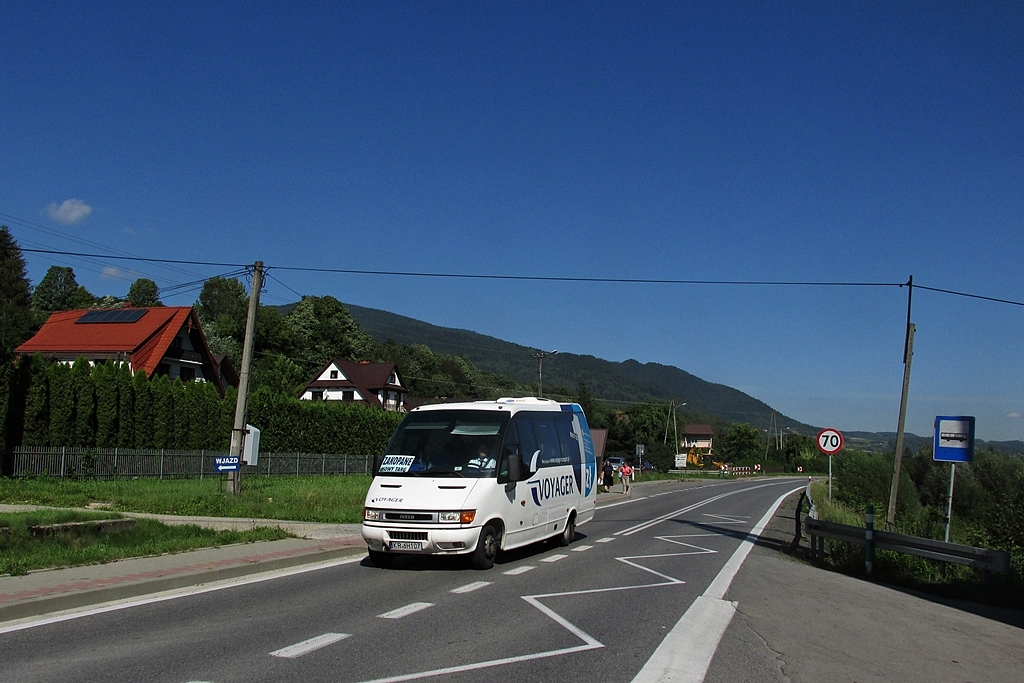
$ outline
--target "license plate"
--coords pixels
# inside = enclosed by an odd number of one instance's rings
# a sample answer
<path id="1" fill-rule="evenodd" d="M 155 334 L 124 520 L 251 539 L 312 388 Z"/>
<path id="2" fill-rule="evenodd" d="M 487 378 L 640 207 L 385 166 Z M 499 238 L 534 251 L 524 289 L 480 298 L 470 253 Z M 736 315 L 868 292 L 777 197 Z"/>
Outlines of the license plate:
<path id="1" fill-rule="evenodd" d="M 422 545 L 420 542 L 402 541 L 390 541 L 388 546 L 390 550 L 418 551 L 422 550 Z"/>

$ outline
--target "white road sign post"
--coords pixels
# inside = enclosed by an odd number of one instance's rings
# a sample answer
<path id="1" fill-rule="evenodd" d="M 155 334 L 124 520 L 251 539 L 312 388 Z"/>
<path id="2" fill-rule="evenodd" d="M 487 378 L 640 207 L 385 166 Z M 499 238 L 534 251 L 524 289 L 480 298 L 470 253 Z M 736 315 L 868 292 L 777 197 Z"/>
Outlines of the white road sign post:
<path id="1" fill-rule="evenodd" d="M 817 438 L 818 447 L 821 452 L 829 456 L 829 500 L 832 500 L 832 456 L 836 454 L 842 450 L 844 443 L 843 435 L 837 429 L 827 428 L 820 431 Z"/>

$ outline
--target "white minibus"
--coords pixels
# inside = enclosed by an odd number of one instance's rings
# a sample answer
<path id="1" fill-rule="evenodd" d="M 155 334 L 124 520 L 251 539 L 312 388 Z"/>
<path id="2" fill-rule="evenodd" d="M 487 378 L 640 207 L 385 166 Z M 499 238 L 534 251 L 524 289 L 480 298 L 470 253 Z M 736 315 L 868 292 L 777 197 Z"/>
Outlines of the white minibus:
<path id="1" fill-rule="evenodd" d="M 430 405 L 413 409 L 400 424 L 382 454 L 374 462 L 374 477 L 365 500 L 362 529 L 372 563 L 385 568 L 400 554 L 467 555 L 475 569 L 490 569 L 498 552 L 556 537 L 563 546 L 573 542 L 577 526 L 593 519 L 596 500 L 596 459 L 590 431 L 581 406 L 534 398 L 504 398 L 493 401 Z"/>

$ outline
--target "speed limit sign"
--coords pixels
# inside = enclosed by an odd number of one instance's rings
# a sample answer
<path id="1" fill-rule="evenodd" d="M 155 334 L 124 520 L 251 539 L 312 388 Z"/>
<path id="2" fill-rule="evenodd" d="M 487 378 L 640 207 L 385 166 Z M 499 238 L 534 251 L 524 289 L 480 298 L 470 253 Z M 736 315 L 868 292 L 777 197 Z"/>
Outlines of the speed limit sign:
<path id="1" fill-rule="evenodd" d="M 827 428 L 820 431 L 817 438 L 818 447 L 821 452 L 827 455 L 833 455 L 842 450 L 844 443 L 843 435 L 838 430 L 831 428 Z"/>

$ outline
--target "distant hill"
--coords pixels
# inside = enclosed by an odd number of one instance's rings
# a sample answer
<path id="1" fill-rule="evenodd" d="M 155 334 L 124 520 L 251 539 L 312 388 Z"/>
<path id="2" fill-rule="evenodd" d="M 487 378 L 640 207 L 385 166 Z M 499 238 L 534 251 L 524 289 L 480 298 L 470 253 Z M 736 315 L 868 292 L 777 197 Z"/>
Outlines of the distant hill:
<path id="1" fill-rule="evenodd" d="M 773 410 L 770 406 L 736 389 L 703 380 L 676 367 L 654 363 L 641 364 L 637 361 L 612 362 L 591 356 L 560 352 L 544 362 L 544 387 L 559 385 L 575 390 L 580 379 L 585 380 L 594 396 L 603 400 L 628 402 L 652 400 L 687 402 L 685 412 L 716 417 L 730 422 L 741 421 L 763 428 L 768 428 Z M 537 382 L 537 362 L 533 357 L 534 349 L 466 330 L 442 327 L 380 310 L 345 304 L 362 329 L 381 342 L 390 339 L 399 344 L 424 344 L 437 353 L 467 356 L 480 370 L 502 374 L 517 382 L 528 384 Z M 815 433 L 815 428 L 777 413 L 777 424 L 805 434 Z"/>

